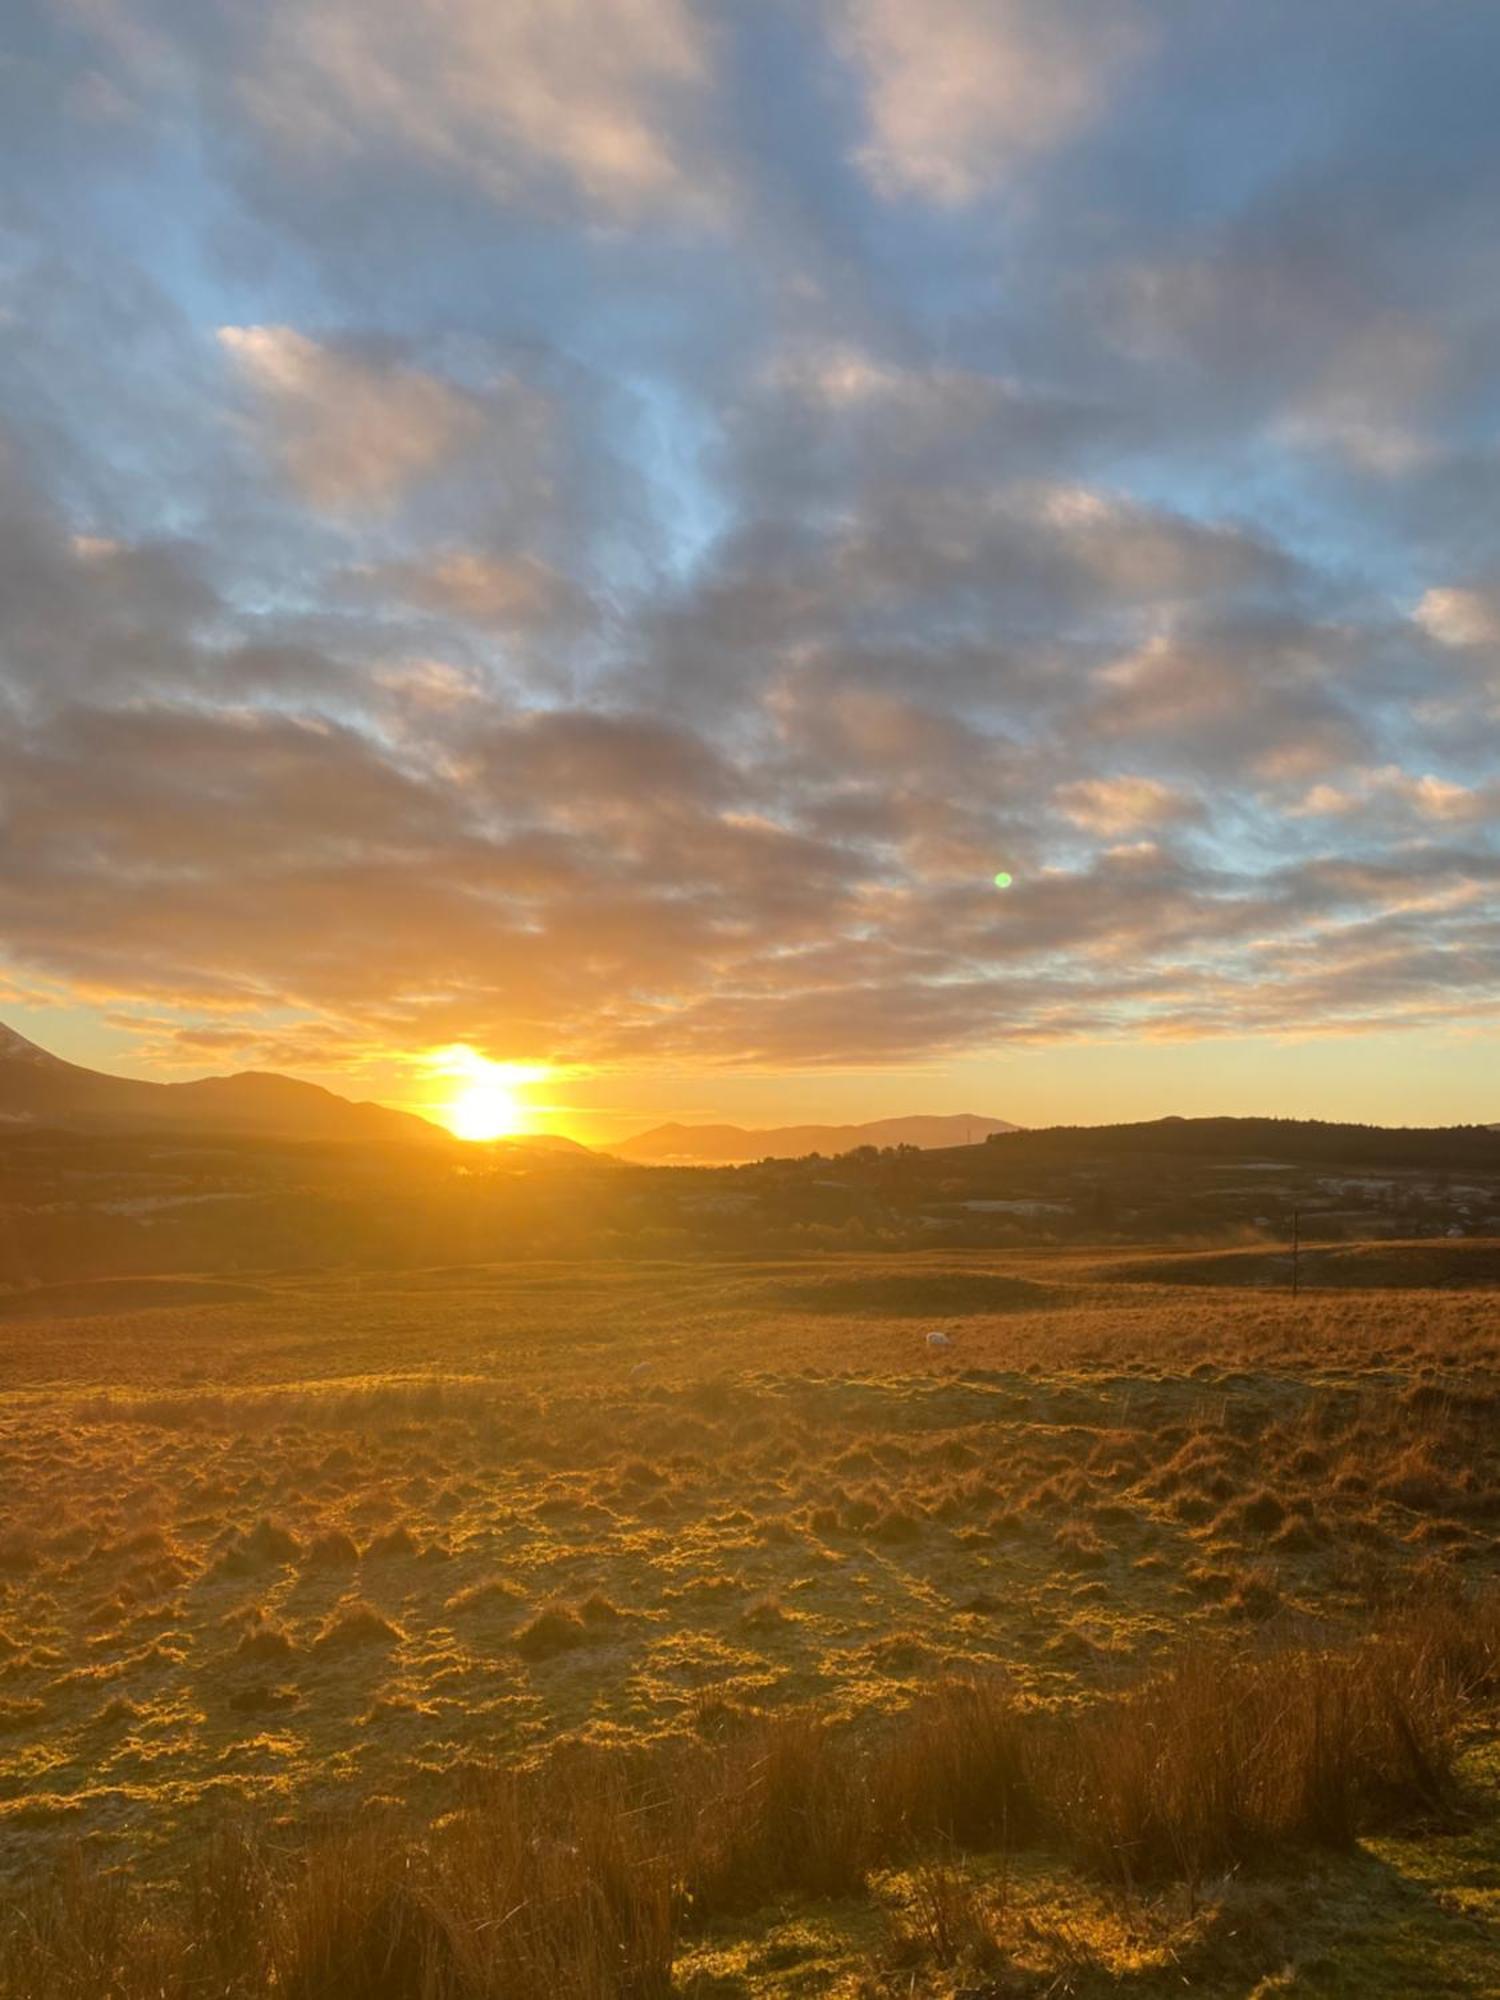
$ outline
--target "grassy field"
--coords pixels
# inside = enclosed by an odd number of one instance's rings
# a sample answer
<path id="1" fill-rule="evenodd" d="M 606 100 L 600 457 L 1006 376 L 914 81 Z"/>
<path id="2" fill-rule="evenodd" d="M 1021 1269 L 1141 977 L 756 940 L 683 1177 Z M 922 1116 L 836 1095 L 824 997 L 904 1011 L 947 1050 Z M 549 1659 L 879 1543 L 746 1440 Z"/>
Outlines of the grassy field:
<path id="1" fill-rule="evenodd" d="M 452 1269 L 405 1275 L 99 1283 L 28 1295 L 0 1319 L 0 1854 L 13 1910 L 0 1987 L 7 1995 L 219 1995 L 806 1994 L 1500 1993 L 1500 1770 L 1488 1731 L 1499 1625 L 1488 1595 L 1500 1552 L 1500 1305 L 1492 1246 L 1426 1244 L 1341 1256 L 1297 1302 L 1247 1269 L 1157 1251 Z M 550 1898 L 590 1916 L 591 1958 L 505 1957 Z M 973 1778 L 989 1803 L 957 1823 L 916 1782 L 959 1744 L 953 1795 Z M 520 1920 L 459 1885 L 525 1878 Z M 763 1843 L 724 1853 L 704 1830 L 740 1815 Z M 1199 1763 L 1246 1767 L 1209 1812 Z M 698 1802 L 691 1832 L 659 1825 L 667 1797 Z M 181 1901 L 211 1852 L 216 1900 Z M 395 1879 L 423 1916 L 393 1917 Z M 973 1737 L 973 1702 L 1003 1708 Z"/>

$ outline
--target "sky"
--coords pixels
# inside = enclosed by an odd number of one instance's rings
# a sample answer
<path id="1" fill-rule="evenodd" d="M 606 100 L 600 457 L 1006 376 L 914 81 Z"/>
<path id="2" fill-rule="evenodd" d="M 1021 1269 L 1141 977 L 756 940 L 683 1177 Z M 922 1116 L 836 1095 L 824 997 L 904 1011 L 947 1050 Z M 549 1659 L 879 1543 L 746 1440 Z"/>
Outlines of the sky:
<path id="1" fill-rule="evenodd" d="M 535 1123 L 598 1138 L 670 1117 L 758 1124 L 961 1109 L 1033 1124 L 1232 1110 L 1418 1123 L 1500 1118 L 1500 121 L 1500 9 L 1466 0 L 382 0 L 11 0 L 0 14 L 0 1018 L 73 1060 L 146 1077 L 274 1067 L 387 1102 L 426 1102 L 432 1050 L 461 1045 L 526 1070 Z"/>

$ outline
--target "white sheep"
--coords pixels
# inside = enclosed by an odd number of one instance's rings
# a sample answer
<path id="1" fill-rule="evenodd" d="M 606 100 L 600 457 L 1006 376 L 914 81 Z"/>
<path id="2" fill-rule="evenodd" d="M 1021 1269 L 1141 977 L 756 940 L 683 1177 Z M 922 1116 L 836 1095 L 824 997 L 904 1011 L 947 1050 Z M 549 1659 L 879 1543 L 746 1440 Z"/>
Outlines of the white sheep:
<path id="1" fill-rule="evenodd" d="M 925 1337 L 925 1343 L 928 1348 L 934 1350 L 946 1349 L 951 1346 L 950 1336 L 942 1330 L 933 1330 L 928 1332 Z"/>

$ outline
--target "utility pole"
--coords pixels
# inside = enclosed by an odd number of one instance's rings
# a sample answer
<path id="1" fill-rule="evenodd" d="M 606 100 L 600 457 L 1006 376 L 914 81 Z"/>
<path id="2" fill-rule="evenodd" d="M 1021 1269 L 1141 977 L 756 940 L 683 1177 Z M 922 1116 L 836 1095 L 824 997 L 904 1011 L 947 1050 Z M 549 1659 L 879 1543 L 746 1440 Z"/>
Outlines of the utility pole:
<path id="1" fill-rule="evenodd" d="M 1292 1293 L 1294 1301 L 1298 1298 L 1300 1286 L 1300 1210 L 1294 1210 L 1293 1217 L 1292 1256 Z"/>

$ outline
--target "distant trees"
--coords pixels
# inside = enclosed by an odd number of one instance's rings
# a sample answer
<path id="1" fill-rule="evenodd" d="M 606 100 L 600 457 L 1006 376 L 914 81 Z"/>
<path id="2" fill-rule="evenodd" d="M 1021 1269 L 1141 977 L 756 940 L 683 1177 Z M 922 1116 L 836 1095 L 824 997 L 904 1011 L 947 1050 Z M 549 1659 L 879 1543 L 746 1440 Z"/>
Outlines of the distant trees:
<path id="1" fill-rule="evenodd" d="M 1175 1118 L 1102 1126 L 1062 1126 L 987 1136 L 986 1146 L 1003 1146 L 1014 1164 L 1079 1162 L 1117 1154 L 1168 1157 L 1266 1158 L 1288 1163 L 1333 1164 L 1441 1169 L 1487 1166 L 1500 1169 L 1500 1132 L 1482 1124 L 1433 1128 L 1395 1127 L 1277 1118 Z"/>

